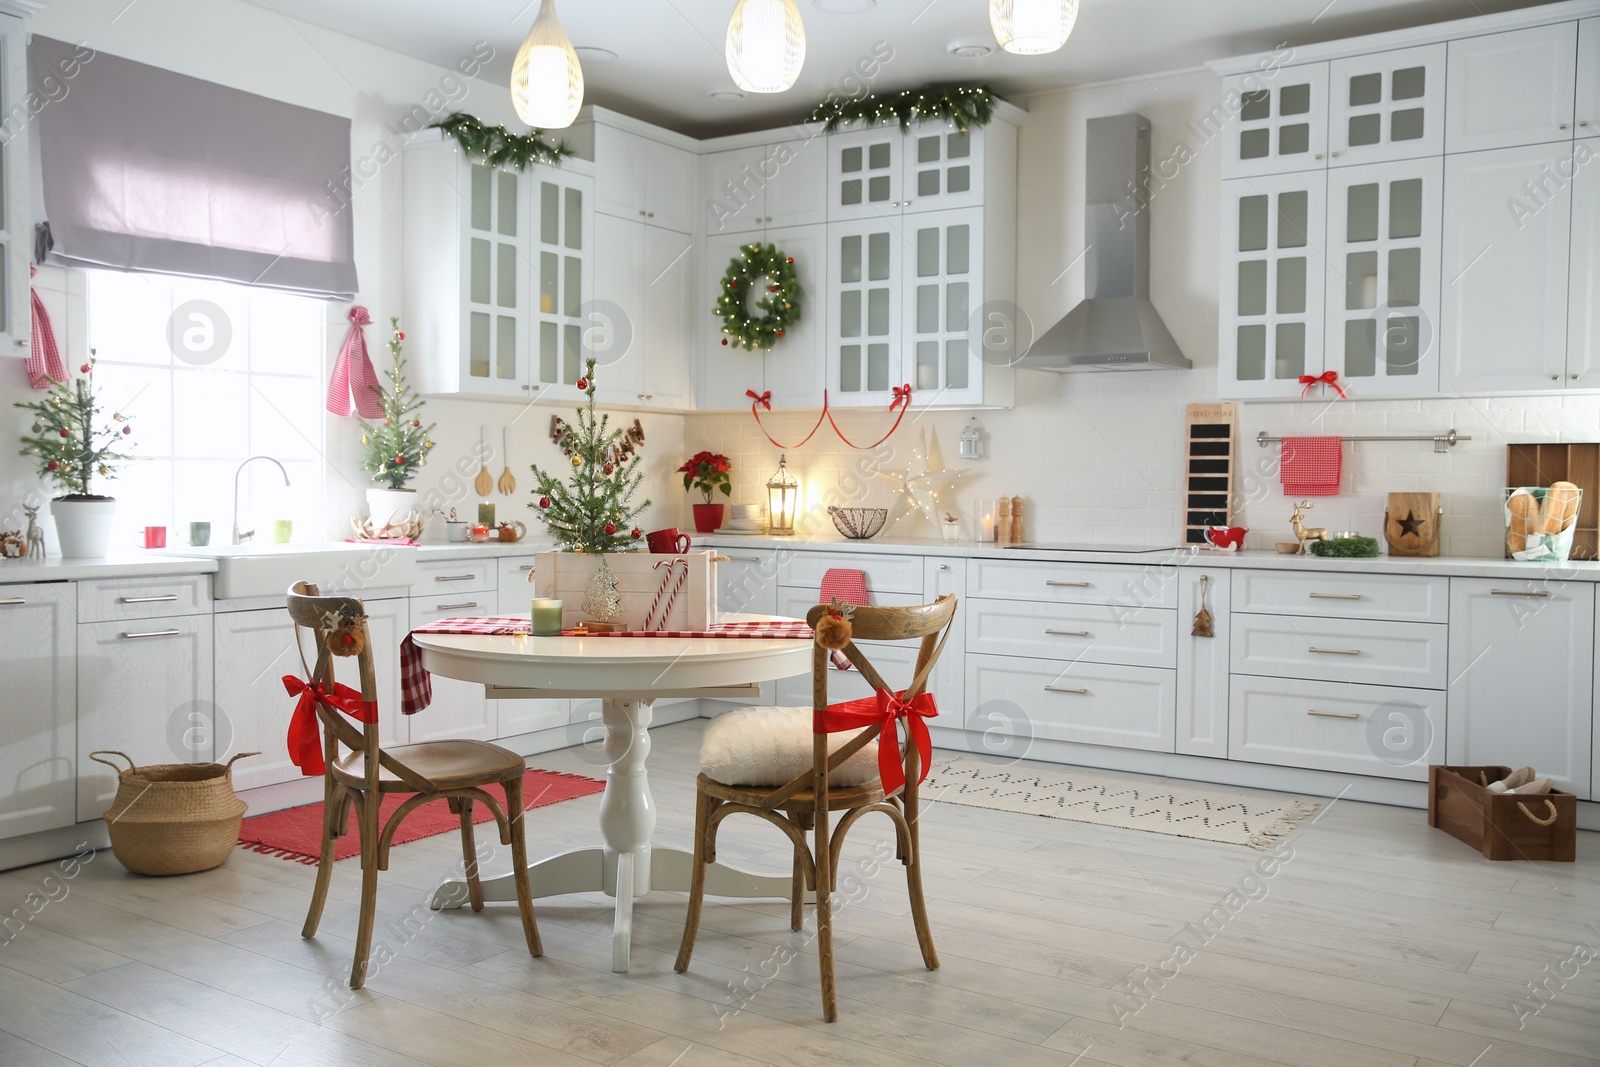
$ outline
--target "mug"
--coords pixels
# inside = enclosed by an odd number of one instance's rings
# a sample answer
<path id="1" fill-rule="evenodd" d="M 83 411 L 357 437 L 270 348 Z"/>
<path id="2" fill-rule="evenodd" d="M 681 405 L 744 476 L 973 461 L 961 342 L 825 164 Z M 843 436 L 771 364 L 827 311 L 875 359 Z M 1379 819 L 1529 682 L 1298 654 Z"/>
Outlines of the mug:
<path id="1" fill-rule="evenodd" d="M 468 522 L 451 520 L 445 522 L 445 526 L 447 541 L 457 543 L 468 541 L 471 526 Z"/>
<path id="2" fill-rule="evenodd" d="M 166 548 L 166 526 L 147 526 L 142 529 L 142 544 L 145 549 Z"/>
<path id="3" fill-rule="evenodd" d="M 274 520 L 273 527 L 273 542 L 277 544 L 286 544 L 290 542 L 292 535 L 292 520 L 286 519 Z"/>
<path id="4" fill-rule="evenodd" d="M 521 540 L 526 534 L 527 530 L 525 524 L 516 520 L 500 523 L 497 533 L 499 541 L 513 543 Z"/>
<path id="5" fill-rule="evenodd" d="M 668 528 L 648 533 L 646 539 L 650 552 L 658 554 L 682 554 L 689 550 L 691 543 L 689 536 L 680 533 L 676 528 Z"/>
<path id="6" fill-rule="evenodd" d="M 189 545 L 196 547 L 203 547 L 209 545 L 211 533 L 211 523 L 198 521 L 189 523 Z"/>

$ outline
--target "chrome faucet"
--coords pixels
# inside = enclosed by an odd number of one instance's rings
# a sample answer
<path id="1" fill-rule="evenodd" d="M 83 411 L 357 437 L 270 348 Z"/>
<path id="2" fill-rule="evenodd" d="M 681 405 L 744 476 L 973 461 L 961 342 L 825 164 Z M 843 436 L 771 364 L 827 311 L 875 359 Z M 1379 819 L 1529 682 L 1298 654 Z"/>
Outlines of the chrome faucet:
<path id="1" fill-rule="evenodd" d="M 264 455 L 256 455 L 248 458 L 240 464 L 236 471 L 233 501 L 232 545 L 236 546 L 250 541 L 254 536 L 255 530 L 242 531 L 240 527 L 238 515 L 239 481 L 244 469 L 248 464 L 257 460 L 265 460 L 277 466 L 283 475 L 285 487 L 291 484 L 286 470 L 281 462 L 272 457 Z"/>

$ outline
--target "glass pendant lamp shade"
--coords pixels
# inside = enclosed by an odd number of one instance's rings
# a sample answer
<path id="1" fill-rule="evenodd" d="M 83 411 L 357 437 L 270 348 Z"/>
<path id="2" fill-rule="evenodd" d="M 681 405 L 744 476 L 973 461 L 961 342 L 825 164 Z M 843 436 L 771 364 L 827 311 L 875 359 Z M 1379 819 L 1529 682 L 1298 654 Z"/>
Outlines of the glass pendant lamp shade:
<path id="1" fill-rule="evenodd" d="M 559 129 L 571 126 L 582 106 L 584 94 L 584 76 L 576 53 L 556 14 L 554 0 L 543 0 L 537 17 L 516 55 L 511 76 L 511 94 L 514 107 L 520 119 L 531 126 L 542 129 Z"/>
<path id="2" fill-rule="evenodd" d="M 749 92 L 768 93 L 782 92 L 793 86 L 803 67 L 806 50 L 805 31 L 794 0 L 738 0 L 728 26 L 725 42 L 725 58 L 730 75 L 739 88 Z"/>
<path id="3" fill-rule="evenodd" d="M 989 0 L 991 26 L 997 41 L 1003 49 L 1014 54 L 1033 55 L 1052 52 L 1062 47 L 1073 29 L 1078 14 L 1079 0 Z"/>

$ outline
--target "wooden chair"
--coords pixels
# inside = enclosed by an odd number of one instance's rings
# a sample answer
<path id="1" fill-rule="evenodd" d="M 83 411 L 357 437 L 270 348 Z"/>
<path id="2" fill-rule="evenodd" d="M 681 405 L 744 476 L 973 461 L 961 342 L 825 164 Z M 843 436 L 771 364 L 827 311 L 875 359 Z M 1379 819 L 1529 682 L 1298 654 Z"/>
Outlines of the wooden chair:
<path id="1" fill-rule="evenodd" d="M 883 721 L 853 734 L 815 732 L 812 714 L 828 707 L 829 651 L 818 644 L 813 652 L 813 708 L 750 708 L 721 715 L 708 725 L 702 747 L 702 773 L 698 776 L 695 849 L 688 912 L 675 970 L 687 970 L 695 942 L 704 898 L 707 866 L 716 860 L 716 832 L 724 818 L 738 812 L 761 817 L 784 831 L 795 845 L 790 928 L 801 930 L 803 893 L 814 890 L 824 1018 L 831 1023 L 837 1016 L 831 921 L 841 847 L 848 831 L 865 813 L 882 811 L 895 825 L 898 859 L 905 865 L 913 920 L 926 968 L 938 969 L 922 891 L 918 821 L 918 785 L 922 772 L 919 748 L 908 742 L 900 756 L 906 784 L 885 793 L 871 744 L 883 730 Z M 901 697 L 907 704 L 924 691 L 956 611 L 956 598 L 946 595 L 933 604 L 902 608 L 857 607 L 853 616 L 853 640 L 843 651 L 873 689 L 894 693 L 854 641 L 921 640 L 913 678 Z M 821 604 L 808 611 L 807 621 L 814 626 L 829 608 Z M 899 745 L 898 725 L 879 742 Z M 844 811 L 835 829 L 829 826 L 829 813 Z M 806 831 L 814 833 L 814 849 L 807 844 Z"/>
<path id="2" fill-rule="evenodd" d="M 466 879 L 472 910 L 482 911 L 483 902 L 474 837 L 473 808 L 480 801 L 493 813 L 502 844 L 511 846 L 514 879 L 526 942 L 533 957 L 542 955 L 529 882 L 523 816 L 524 758 L 502 747 L 473 740 L 449 740 L 380 748 L 378 723 L 359 723 L 320 698 L 336 691 L 330 638 L 343 643 L 345 632 L 356 638 L 361 701 L 376 707 L 376 687 L 371 644 L 363 601 L 355 598 L 319 595 L 316 586 L 301 581 L 288 591 L 288 612 L 298 628 L 304 626 L 317 634 L 317 657 L 307 679 L 321 690 L 314 705 L 323 730 L 324 790 L 324 824 L 315 888 L 301 936 L 311 938 L 317 932 L 331 880 L 335 841 L 346 832 L 353 805 L 360 839 L 362 880 L 357 941 L 349 984 L 354 990 L 364 986 L 373 931 L 378 872 L 387 869 L 390 845 L 402 820 L 421 804 L 444 798 L 460 821 Z M 388 793 L 412 793 L 386 821 L 381 820 L 380 803 Z M 483 786 L 502 784 L 507 802 L 504 808 Z"/>

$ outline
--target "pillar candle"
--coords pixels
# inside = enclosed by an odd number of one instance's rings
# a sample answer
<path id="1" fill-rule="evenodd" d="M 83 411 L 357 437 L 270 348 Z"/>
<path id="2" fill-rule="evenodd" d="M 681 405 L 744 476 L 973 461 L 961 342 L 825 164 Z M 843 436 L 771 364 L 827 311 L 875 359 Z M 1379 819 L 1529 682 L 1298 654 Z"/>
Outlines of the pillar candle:
<path id="1" fill-rule="evenodd" d="M 532 632 L 534 636 L 559 636 L 562 630 L 563 601 L 559 599 L 543 598 L 532 599 L 531 610 Z"/>
<path id="2" fill-rule="evenodd" d="M 496 524 L 495 515 L 496 513 L 495 504 L 491 502 L 483 502 L 478 505 L 478 524 L 493 528 Z"/>

